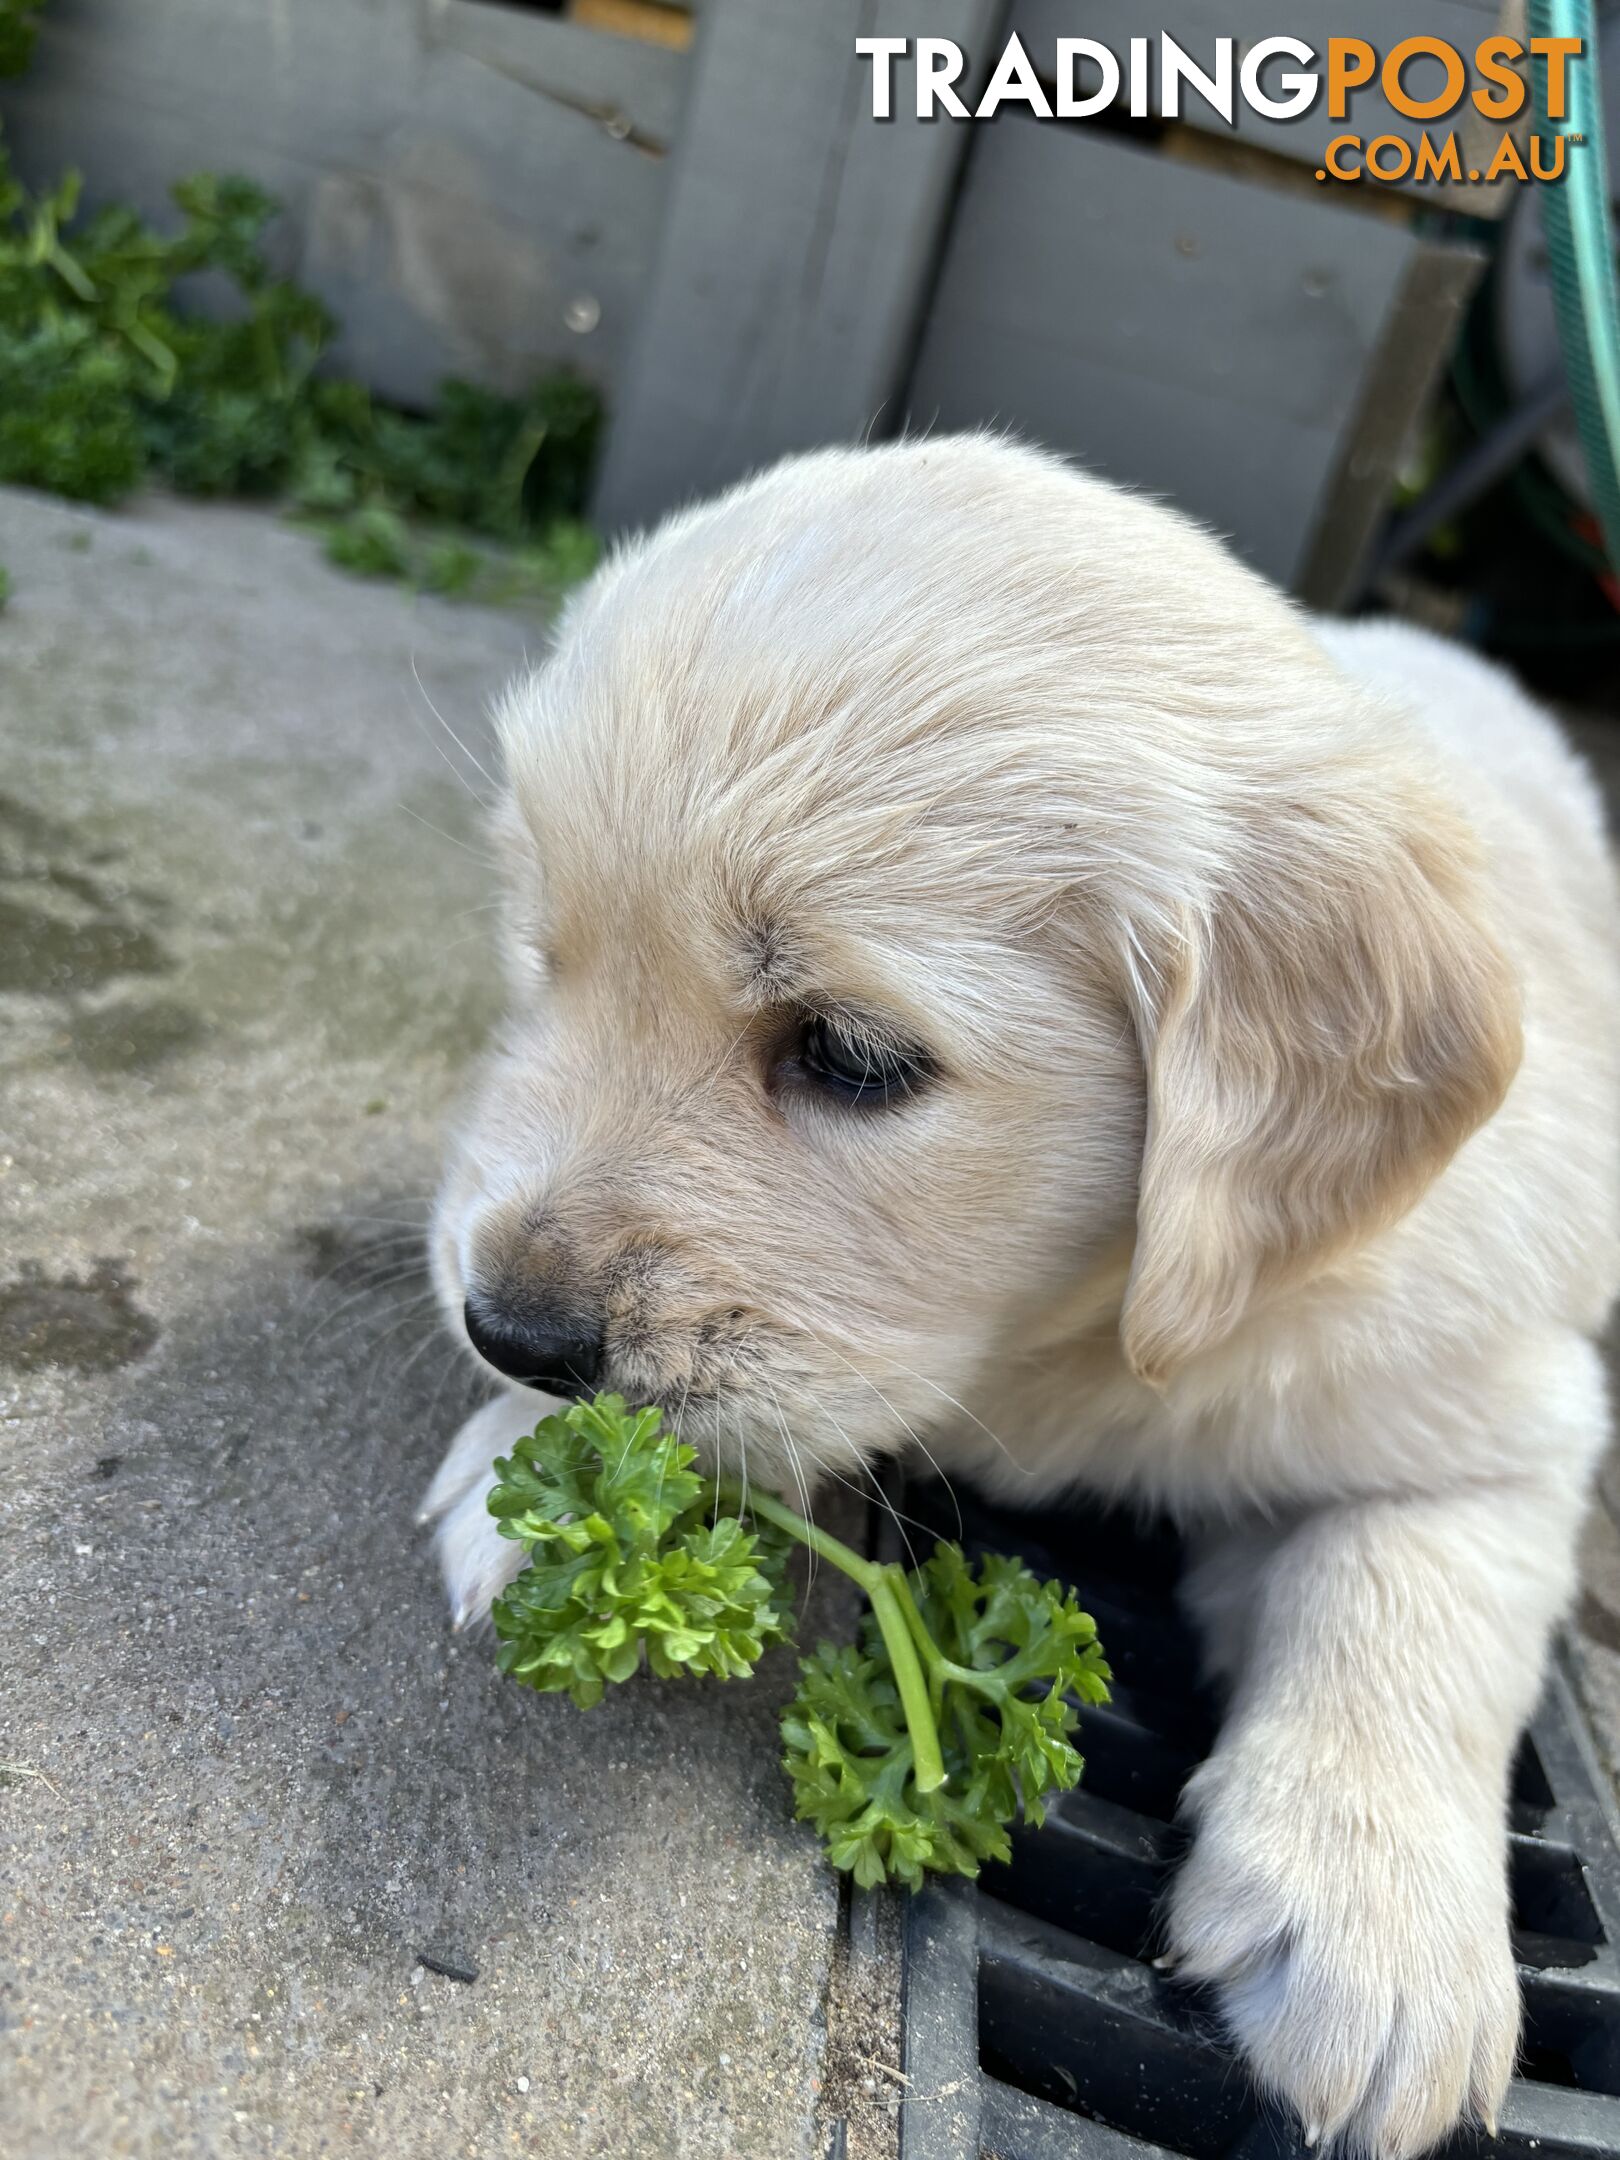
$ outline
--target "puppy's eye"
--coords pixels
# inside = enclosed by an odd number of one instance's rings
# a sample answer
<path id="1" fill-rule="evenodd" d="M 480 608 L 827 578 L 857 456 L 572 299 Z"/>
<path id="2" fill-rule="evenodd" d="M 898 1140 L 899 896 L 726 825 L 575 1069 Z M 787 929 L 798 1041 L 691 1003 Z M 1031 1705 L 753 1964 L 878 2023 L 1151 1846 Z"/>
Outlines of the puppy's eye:
<path id="1" fill-rule="evenodd" d="M 875 1107 L 902 1100 L 912 1095 L 934 1070 L 927 1053 L 917 1049 L 899 1049 L 881 1045 L 844 1028 L 820 1015 L 805 1022 L 798 1045 L 797 1061 L 804 1076 L 825 1093 L 864 1107 Z"/>

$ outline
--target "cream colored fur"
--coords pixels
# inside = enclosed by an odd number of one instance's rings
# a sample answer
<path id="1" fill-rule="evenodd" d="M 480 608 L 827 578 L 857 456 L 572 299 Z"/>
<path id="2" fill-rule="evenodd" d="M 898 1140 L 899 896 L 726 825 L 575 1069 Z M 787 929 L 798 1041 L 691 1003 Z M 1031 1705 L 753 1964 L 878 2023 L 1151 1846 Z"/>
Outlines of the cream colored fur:
<path id="1" fill-rule="evenodd" d="M 791 1492 L 913 1445 L 1021 1502 L 1065 1491 L 1166 1503 L 1202 1541 L 1187 1594 L 1232 1697 L 1218 1747 L 1189 1790 L 1199 1832 L 1168 1912 L 1173 1957 L 1216 1986 L 1250 2064 L 1318 2136 L 1398 2160 L 1500 2102 L 1518 2032 L 1504 1883 L 1505 1776 L 1572 1578 L 1574 1536 L 1608 1421 L 1594 1337 L 1617 1285 L 1617 902 L 1593 788 L 1550 724 L 1499 671 L 1407 629 L 1313 624 L 1183 519 L 1032 452 L 976 437 L 796 459 L 619 554 L 568 612 L 555 655 L 502 708 L 512 1013 L 450 1162 L 434 1236 L 434 1267 L 453 1322 L 470 1284 L 586 1299 L 606 1317 L 606 1382 L 668 1409 L 699 1447 Z M 466 1426 L 429 1496 L 458 1620 L 480 1615 L 514 1564 L 483 1508 L 491 1459 L 535 1418 L 533 1394 L 505 1393 Z M 912 1101 L 865 1114 L 783 1081 L 782 1045 L 803 1008 L 851 1013 L 931 1050 L 940 1070 Z"/>

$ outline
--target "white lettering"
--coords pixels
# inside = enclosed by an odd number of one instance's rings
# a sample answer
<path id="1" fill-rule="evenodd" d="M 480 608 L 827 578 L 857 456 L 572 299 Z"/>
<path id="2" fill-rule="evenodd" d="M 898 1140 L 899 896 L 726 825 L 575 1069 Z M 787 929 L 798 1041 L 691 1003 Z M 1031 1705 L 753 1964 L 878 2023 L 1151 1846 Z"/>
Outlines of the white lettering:
<path id="1" fill-rule="evenodd" d="M 1119 95 L 1122 74 L 1118 58 L 1109 48 L 1094 39 L 1076 37 L 1057 39 L 1057 117 L 1067 119 L 1089 117 L 1111 106 Z M 1093 62 L 1100 71 L 1100 85 L 1095 91 L 1082 95 L 1079 91 L 1079 64 L 1083 59 Z"/>
<path id="2" fill-rule="evenodd" d="M 885 120 L 892 118 L 893 61 L 904 54 L 909 40 L 903 37 L 885 36 L 857 37 L 856 55 L 872 59 L 872 98 L 871 115 L 874 119 Z"/>
<path id="3" fill-rule="evenodd" d="M 1053 118 L 1051 105 L 1038 79 L 1018 34 L 1013 32 L 1004 48 L 995 70 L 977 107 L 975 117 L 982 120 L 993 117 L 1002 103 L 1009 101 L 1027 102 L 1036 117 L 1046 119 Z"/>
<path id="4" fill-rule="evenodd" d="M 1205 73 L 1174 38 L 1166 34 L 1161 38 L 1161 111 L 1165 118 L 1181 117 L 1181 86 L 1183 82 L 1229 126 L 1234 123 L 1233 59 L 1236 39 L 1221 36 L 1216 41 L 1214 76 Z"/>
<path id="5" fill-rule="evenodd" d="M 1316 77 L 1295 72 L 1284 73 L 1278 78 L 1285 96 L 1270 96 L 1260 85 L 1260 74 L 1267 61 L 1276 56 L 1287 56 L 1303 64 L 1315 60 L 1313 48 L 1297 39 L 1285 36 L 1275 36 L 1260 40 L 1245 52 L 1240 73 L 1242 92 L 1246 103 L 1259 114 L 1274 119 L 1291 119 L 1306 111 L 1314 101 L 1318 86 Z"/>

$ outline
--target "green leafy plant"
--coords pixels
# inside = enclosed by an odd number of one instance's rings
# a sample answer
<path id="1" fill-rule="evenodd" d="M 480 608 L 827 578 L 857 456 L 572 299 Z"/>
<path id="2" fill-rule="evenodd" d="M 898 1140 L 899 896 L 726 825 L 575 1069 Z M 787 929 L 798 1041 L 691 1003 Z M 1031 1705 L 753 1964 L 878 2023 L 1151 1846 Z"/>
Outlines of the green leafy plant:
<path id="1" fill-rule="evenodd" d="M 957 1546 L 943 1543 L 917 1570 L 867 1559 L 767 1494 L 708 1479 L 693 1469 L 695 1451 L 663 1430 L 661 1414 L 604 1394 L 544 1419 L 499 1463 L 489 1506 L 503 1534 L 525 1545 L 530 1561 L 493 1607 L 502 1669 L 540 1691 L 566 1691 L 583 1708 L 645 1665 L 657 1675 L 742 1676 L 792 1630 L 786 1563 L 792 1543 L 803 1544 L 858 1583 L 869 1605 L 856 1643 L 822 1645 L 800 1664 L 801 1685 L 782 1716 L 784 1755 L 799 1818 L 815 1824 L 832 1862 L 866 1886 L 894 1879 L 915 1887 L 927 1871 L 975 1875 L 983 1861 L 1008 1857 L 1012 1821 L 1043 1821 L 1045 1795 L 1075 1785 L 1084 1765 L 1073 1743 L 1079 1702 L 1106 1702 L 1109 1673 L 1092 1623 L 1071 1592 L 1001 1555 L 972 1567 Z"/>
<path id="2" fill-rule="evenodd" d="M 16 76 L 24 72 L 32 58 L 38 31 L 38 19 L 44 0 L 0 0 L 0 78 Z"/>
<path id="3" fill-rule="evenodd" d="M 327 532 L 324 549 L 329 560 L 358 574 L 383 577 L 403 577 L 409 574 L 411 558 L 410 533 L 404 521 L 396 512 L 376 502 L 354 512 Z"/>
<path id="4" fill-rule="evenodd" d="M 104 505 L 118 501 L 150 476 L 199 495 L 282 495 L 324 527 L 331 559 L 366 574 L 399 577 L 444 594 L 546 599 L 595 565 L 595 541 L 578 522 L 599 429 L 600 403 L 588 385 L 558 376 L 515 398 L 450 380 L 430 412 L 409 414 L 374 400 L 362 385 L 319 370 L 336 328 L 319 299 L 273 271 L 264 243 L 277 204 L 249 179 L 194 173 L 171 191 L 181 222 L 162 233 L 125 205 L 83 214 L 76 173 L 31 196 L 13 176 L 0 145 L 0 479 Z M 0 0 L 0 67 L 33 10 Z M 203 313 L 182 298 L 205 276 L 215 304 Z"/>

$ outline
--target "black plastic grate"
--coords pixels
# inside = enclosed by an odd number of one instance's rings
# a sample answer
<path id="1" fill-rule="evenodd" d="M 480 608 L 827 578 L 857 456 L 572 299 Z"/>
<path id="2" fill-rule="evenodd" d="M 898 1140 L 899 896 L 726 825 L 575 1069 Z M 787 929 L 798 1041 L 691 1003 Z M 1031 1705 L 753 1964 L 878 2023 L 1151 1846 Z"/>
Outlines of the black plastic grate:
<path id="1" fill-rule="evenodd" d="M 928 1482 L 907 1488 L 902 1510 L 938 1536 L 960 1536 L 970 1552 L 1016 1551 L 1039 1573 L 1075 1583 L 1095 1619 L 1117 1678 L 1111 1708 L 1084 1715 L 1085 1782 L 1052 1809 L 1042 1832 L 1018 1834 L 1011 1864 L 987 1870 L 978 1884 L 933 1886 L 908 1901 L 904 1957 L 905 2099 L 901 2120 L 902 2160 L 1154 2160 L 1307 2160 L 1297 2128 L 1257 2094 L 1219 2032 L 1208 2003 L 1152 1968 L 1158 1903 L 1183 1841 L 1173 1821 L 1179 1789 L 1214 1737 L 1215 1709 L 1196 1684 L 1197 1649 L 1173 1602 L 1180 1553 L 1174 1534 L 1094 1511 L 1021 1513 Z M 1494 2140 L 1465 2129 L 1444 2150 L 1450 2160 L 1571 2160 L 1620 2155 L 1620 1823 L 1561 1664 L 1556 1665 L 1516 1764 L 1509 1833 L 1515 1945 L 1526 2012 L 1522 2059 Z"/>

